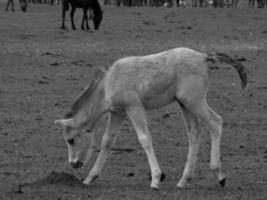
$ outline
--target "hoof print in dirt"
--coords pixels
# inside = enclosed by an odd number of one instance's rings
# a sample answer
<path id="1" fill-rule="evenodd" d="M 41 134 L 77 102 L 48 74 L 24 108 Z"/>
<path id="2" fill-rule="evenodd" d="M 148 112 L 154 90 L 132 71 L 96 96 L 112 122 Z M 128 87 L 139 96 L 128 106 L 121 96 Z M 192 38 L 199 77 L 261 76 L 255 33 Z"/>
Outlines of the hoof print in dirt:
<path id="1" fill-rule="evenodd" d="M 60 64 L 56 62 L 49 64 L 52 66 L 58 66 Z"/>
<path id="2" fill-rule="evenodd" d="M 187 26 L 187 30 L 191 30 L 193 28 L 191 26 Z"/>
<path id="3" fill-rule="evenodd" d="M 223 179 L 219 181 L 219 184 L 222 186 L 220 187 L 225 187 L 226 182 L 226 178 L 223 178 Z"/>
<path id="4" fill-rule="evenodd" d="M 129 172 L 127 175 L 127 177 L 133 177 L 135 174 L 133 172 Z"/>
<path id="5" fill-rule="evenodd" d="M 49 84 L 49 82 L 47 81 L 42 80 L 38 81 L 38 84 Z"/>
<path id="6" fill-rule="evenodd" d="M 167 113 L 162 116 L 164 119 L 171 117 L 170 116 L 170 115 L 171 114 Z"/>
<path id="7" fill-rule="evenodd" d="M 141 13 L 139 12 L 132 12 L 133 15 L 141 15 Z"/>
<path id="8" fill-rule="evenodd" d="M 152 192 L 159 192 L 159 188 L 152 187 L 152 189 L 151 187 Z"/>
<path id="9" fill-rule="evenodd" d="M 22 185 L 18 185 L 16 189 L 13 190 L 13 193 L 18 194 L 23 194 L 24 193 L 22 189 Z"/>
<path id="10" fill-rule="evenodd" d="M 89 63 L 84 66 L 87 67 L 92 68 L 93 66 L 93 65 Z"/>
<path id="11" fill-rule="evenodd" d="M 246 62 L 248 60 L 246 58 L 242 57 L 235 59 L 240 62 Z"/>
<path id="12" fill-rule="evenodd" d="M 217 66 L 211 66 L 210 69 L 213 70 L 218 70 L 220 68 Z"/>
<path id="13" fill-rule="evenodd" d="M 150 21 L 145 21 L 145 19 L 142 23 L 145 25 L 155 25 L 155 23 Z"/>

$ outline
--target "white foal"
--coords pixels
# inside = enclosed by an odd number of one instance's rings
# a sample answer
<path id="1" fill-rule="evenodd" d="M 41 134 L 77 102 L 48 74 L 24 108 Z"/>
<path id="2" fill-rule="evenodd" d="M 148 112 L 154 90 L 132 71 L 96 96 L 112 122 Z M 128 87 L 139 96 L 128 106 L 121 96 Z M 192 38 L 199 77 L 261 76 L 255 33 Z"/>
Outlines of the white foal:
<path id="1" fill-rule="evenodd" d="M 202 53 L 186 48 L 178 48 L 147 56 L 129 57 L 120 59 L 113 64 L 104 76 L 102 80 L 97 82 L 93 81 L 78 98 L 72 107 L 70 112 L 66 114 L 64 118 L 56 121 L 55 123 L 61 125 L 64 129 L 64 137 L 68 147 L 69 155 L 69 161 L 74 169 L 81 167 L 86 159 L 90 159 L 90 156 L 95 146 L 94 142 L 93 127 L 103 114 L 108 113 L 109 117 L 107 127 L 102 139 L 100 152 L 94 165 L 89 174 L 83 182 L 85 184 L 89 184 L 97 178 L 104 167 L 104 163 L 114 142 L 119 128 L 124 118 L 128 116 L 133 125 L 139 140 L 147 156 L 151 170 L 152 179 L 151 184 L 151 188 L 158 188 L 162 174 L 152 146 L 152 139 L 147 124 L 146 109 L 152 109 L 161 107 L 176 101 L 181 108 L 185 122 L 189 145 L 189 150 L 187 160 L 183 174 L 177 186 L 181 188 L 192 178 L 196 166 L 198 150 L 201 136 L 199 129 L 198 119 L 200 119 L 207 125 L 211 138 L 211 153 L 210 166 L 220 184 L 224 187 L 225 181 L 225 176 L 222 171 L 222 167 L 220 159 L 220 143 L 222 132 L 222 118 L 214 111 L 209 106 L 206 99 L 209 82 L 209 68 L 217 62 L 223 62 L 231 65 L 238 71 L 243 87 L 247 87 L 247 70 L 242 64 L 226 55 L 217 53 L 211 54 Z"/>

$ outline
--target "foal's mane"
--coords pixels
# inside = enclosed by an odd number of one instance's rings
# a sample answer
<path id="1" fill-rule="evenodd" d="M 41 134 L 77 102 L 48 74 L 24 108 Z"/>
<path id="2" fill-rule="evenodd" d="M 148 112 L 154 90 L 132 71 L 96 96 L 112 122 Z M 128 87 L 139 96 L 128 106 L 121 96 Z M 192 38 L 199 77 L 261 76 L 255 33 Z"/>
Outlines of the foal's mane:
<path id="1" fill-rule="evenodd" d="M 69 111 L 66 115 L 65 113 L 64 119 L 66 119 L 74 117 L 78 112 L 84 105 L 88 100 L 94 90 L 95 89 L 97 85 L 97 81 L 95 80 L 93 80 L 83 91 L 74 102 L 72 105 L 70 112 Z"/>

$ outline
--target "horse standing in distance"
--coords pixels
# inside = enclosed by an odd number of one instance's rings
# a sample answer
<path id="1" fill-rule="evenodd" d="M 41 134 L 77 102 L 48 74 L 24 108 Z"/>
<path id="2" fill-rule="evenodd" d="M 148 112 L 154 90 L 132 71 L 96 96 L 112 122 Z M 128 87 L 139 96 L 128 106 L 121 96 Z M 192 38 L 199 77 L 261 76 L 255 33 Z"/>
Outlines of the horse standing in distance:
<path id="1" fill-rule="evenodd" d="M 79 168 L 83 166 L 83 163 L 89 160 L 95 148 L 95 142 L 93 129 L 97 121 L 106 113 L 108 113 L 108 123 L 101 144 L 100 152 L 93 167 L 83 183 L 89 184 L 99 177 L 121 124 L 125 117 L 128 116 L 134 127 L 141 145 L 145 151 L 150 166 L 152 179 L 151 184 L 151 188 L 158 189 L 161 180 L 164 176 L 161 171 L 152 144 L 152 138 L 148 129 L 148 124 L 145 110 L 158 108 L 169 104 L 175 102 L 180 106 L 184 120 L 189 143 L 189 150 L 187 160 L 183 174 L 177 185 L 178 188 L 183 188 L 193 176 L 195 170 L 200 142 L 202 135 L 200 131 L 199 120 L 200 118 L 208 128 L 211 138 L 211 150 L 210 167 L 219 183 L 224 187 L 226 178 L 223 172 L 220 157 L 220 147 L 223 119 L 208 104 L 206 99 L 208 91 L 209 81 L 209 74 L 210 68 L 218 62 L 226 63 L 232 66 L 238 71 L 244 89 L 247 85 L 247 70 L 241 63 L 224 54 L 217 53 L 211 54 L 201 53 L 191 49 L 185 48 L 178 48 L 155 54 L 144 56 L 129 57 L 121 59 L 115 62 L 105 74 L 104 78 L 98 82 L 94 81 L 86 88 L 73 105 L 70 111 L 63 118 L 54 122 L 63 127 L 64 131 L 63 136 L 68 147 L 69 161 L 73 168 Z"/>
<path id="2" fill-rule="evenodd" d="M 197 6 L 199 2 L 199 7 L 203 7 L 203 4 L 204 0 L 192 0 L 192 5 L 193 7 L 197 7 Z"/>
<path id="3" fill-rule="evenodd" d="M 237 3 L 238 5 L 239 0 L 232 0 L 231 5 L 232 6 L 230 7 L 237 8 Z"/>
<path id="4" fill-rule="evenodd" d="M 258 8 L 264 8 L 264 3 L 266 7 L 267 5 L 267 0 L 257 0 Z M 249 0 L 248 6 L 250 9 L 250 7 L 254 8 L 255 6 L 255 0 Z"/>
<path id="5" fill-rule="evenodd" d="M 19 0 L 20 6 L 22 11 L 25 12 L 27 11 L 27 7 L 28 5 L 27 0 Z M 11 11 L 14 12 L 14 0 L 8 0 L 6 6 L 5 10 L 7 13 L 9 6 L 11 6 Z"/>
<path id="6" fill-rule="evenodd" d="M 84 23 L 86 23 L 86 29 L 89 30 L 90 28 L 88 22 L 88 17 L 87 13 L 89 9 L 91 9 L 93 13 L 93 21 L 95 30 L 99 30 L 98 29 L 103 17 L 103 11 L 102 11 L 100 3 L 99 4 L 98 0 L 63 0 L 62 5 L 62 24 L 61 28 L 64 29 L 65 29 L 65 12 L 69 10 L 69 6 L 71 5 L 71 9 L 70 13 L 72 29 L 75 30 L 76 30 L 76 28 L 74 22 L 74 15 L 76 8 L 82 8 L 83 10 L 83 17 L 81 27 L 82 30 L 84 30 Z"/>

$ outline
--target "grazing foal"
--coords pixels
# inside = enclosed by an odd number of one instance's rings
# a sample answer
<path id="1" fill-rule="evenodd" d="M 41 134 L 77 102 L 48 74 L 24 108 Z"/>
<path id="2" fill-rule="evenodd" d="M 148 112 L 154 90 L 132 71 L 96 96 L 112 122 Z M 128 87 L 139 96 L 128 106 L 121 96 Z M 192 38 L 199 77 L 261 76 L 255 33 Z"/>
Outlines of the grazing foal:
<path id="1" fill-rule="evenodd" d="M 104 166 L 104 163 L 115 140 L 117 131 L 125 117 L 128 116 L 133 125 L 139 140 L 146 153 L 150 166 L 152 178 L 151 187 L 157 189 L 159 186 L 162 175 L 152 144 L 152 138 L 148 129 L 146 113 L 144 110 L 158 108 L 167 105 L 173 102 L 177 102 L 182 111 L 189 143 L 189 150 L 187 160 L 183 174 L 176 187 L 183 188 L 192 177 L 196 166 L 198 149 L 202 135 L 199 129 L 198 119 L 200 119 L 207 125 L 211 138 L 211 152 L 210 167 L 220 184 L 224 187 L 225 181 L 225 176 L 223 173 L 220 158 L 220 143 L 222 132 L 222 118 L 212 109 L 209 106 L 206 98 L 208 90 L 209 80 L 209 67 L 214 65 L 217 61 L 229 64 L 238 71 L 243 87 L 247 87 L 247 70 L 242 64 L 226 55 L 217 53 L 213 54 L 201 53 L 191 49 L 185 48 L 177 48 L 171 50 L 151 55 L 136 57 L 129 57 L 120 59 L 113 64 L 107 72 L 102 80 L 98 82 L 93 81 L 78 98 L 64 118 L 56 121 L 55 123 L 62 126 L 64 130 L 64 138 L 67 144 L 69 153 L 69 161 L 73 168 L 79 168 L 90 158 L 95 146 L 93 130 L 96 123 L 105 113 L 109 114 L 107 127 L 102 139 L 101 150 L 93 167 L 83 183 L 88 184 L 94 181 L 100 174 Z"/>

